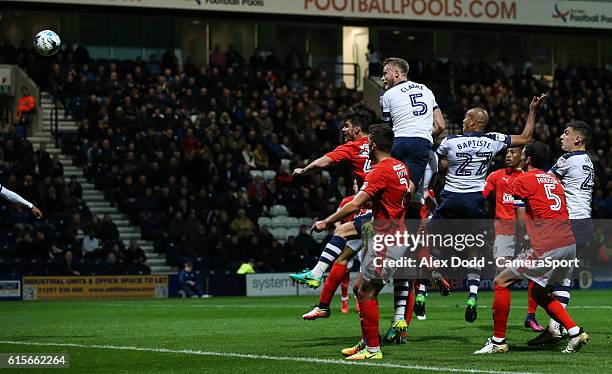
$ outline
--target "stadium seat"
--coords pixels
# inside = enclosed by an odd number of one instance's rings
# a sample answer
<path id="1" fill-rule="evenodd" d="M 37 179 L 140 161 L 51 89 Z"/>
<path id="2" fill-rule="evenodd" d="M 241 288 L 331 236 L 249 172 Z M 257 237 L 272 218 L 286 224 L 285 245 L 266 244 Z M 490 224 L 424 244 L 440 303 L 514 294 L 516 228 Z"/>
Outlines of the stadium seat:
<path id="1" fill-rule="evenodd" d="M 298 218 L 292 217 L 288 217 L 286 218 L 285 219 L 285 224 L 287 228 L 299 228 L 300 226 L 300 222 Z"/>
<path id="2" fill-rule="evenodd" d="M 287 221 L 286 223 L 287 217 L 281 216 L 276 216 L 278 217 L 273 217 L 271 220 L 272 228 L 286 228 L 287 226 Z"/>
<path id="3" fill-rule="evenodd" d="M 300 225 L 306 225 L 307 227 L 311 227 L 314 222 L 314 221 L 312 218 L 308 217 L 301 217 L 299 220 Z"/>
<path id="4" fill-rule="evenodd" d="M 284 228 L 277 228 L 270 230 L 270 232 L 275 240 L 282 240 L 284 241 L 286 237 L 286 232 L 288 231 Z"/>
<path id="5" fill-rule="evenodd" d="M 273 227 L 272 226 L 272 222 L 271 218 L 267 217 L 259 217 L 257 221 L 257 222 L 260 227 L 265 226 L 266 226 L 269 228 Z"/>
<path id="6" fill-rule="evenodd" d="M 275 205 L 271 207 L 270 212 L 272 215 L 273 216 L 288 216 L 288 212 L 286 207 L 282 205 Z"/>
<path id="7" fill-rule="evenodd" d="M 263 177 L 264 181 L 267 181 L 274 180 L 276 176 L 276 172 L 273 170 L 266 170 L 264 171 L 263 172 Z"/>
<path id="8" fill-rule="evenodd" d="M 261 177 L 263 180 L 263 175 L 262 171 L 258 170 L 250 170 L 250 174 L 253 179 L 257 176 Z"/>
<path id="9" fill-rule="evenodd" d="M 286 230 L 286 239 L 290 238 L 289 237 L 289 236 L 293 236 L 295 238 L 299 233 L 299 229 L 297 228 L 290 228 Z"/>
<path id="10" fill-rule="evenodd" d="M 326 231 L 322 231 L 324 232 L 313 232 L 312 235 L 315 240 L 320 243 L 326 239 L 329 233 Z"/>

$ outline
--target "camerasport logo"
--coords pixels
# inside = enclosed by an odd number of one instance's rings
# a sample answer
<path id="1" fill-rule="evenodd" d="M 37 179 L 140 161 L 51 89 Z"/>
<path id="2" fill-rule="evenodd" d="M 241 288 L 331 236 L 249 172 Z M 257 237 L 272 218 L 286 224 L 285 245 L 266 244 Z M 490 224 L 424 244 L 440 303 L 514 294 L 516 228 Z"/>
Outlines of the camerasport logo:
<path id="1" fill-rule="evenodd" d="M 555 3 L 552 16 L 554 19 L 558 19 L 566 23 L 583 24 L 600 23 L 598 24 L 605 23 L 609 24 L 612 23 L 612 12 L 606 14 L 596 13 L 590 13 L 583 9 L 577 8 L 565 9 L 567 8 L 562 7 L 559 3 Z"/>

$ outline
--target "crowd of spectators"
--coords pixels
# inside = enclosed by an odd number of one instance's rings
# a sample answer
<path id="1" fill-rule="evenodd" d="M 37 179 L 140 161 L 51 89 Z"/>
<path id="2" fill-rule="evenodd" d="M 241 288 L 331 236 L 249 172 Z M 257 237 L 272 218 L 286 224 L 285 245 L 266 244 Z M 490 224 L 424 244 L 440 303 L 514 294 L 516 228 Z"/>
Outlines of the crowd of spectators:
<path id="1" fill-rule="evenodd" d="M 51 155 L 43 142 L 38 150 L 34 150 L 30 141 L 16 135 L 15 127 L 4 124 L 0 132 L 0 177 L 2 187 L 18 193 L 44 211 L 44 218 L 38 222 L 25 207 L 9 204 L 0 204 L 0 273 L 69 275 L 88 274 L 141 274 L 150 273 L 142 250 L 135 241 L 127 249 L 119 237 L 118 231 L 109 213 L 101 219 L 91 213 L 82 198 L 82 187 L 74 176 L 66 183 L 62 164 L 57 155 Z"/>
<path id="2" fill-rule="evenodd" d="M 79 134 L 62 138 L 63 149 L 73 154 L 75 162 L 84 168 L 87 177 L 142 230 L 143 236 L 155 242 L 156 250 L 166 253 L 168 263 L 175 266 L 190 258 L 199 270 L 233 270 L 247 258 L 255 258 L 257 271 L 291 271 L 310 265 L 321 247 L 302 226 L 298 235 L 282 243 L 273 238 L 268 227 L 257 225 L 257 219 L 276 204 L 285 205 L 291 216 L 323 216 L 335 210 L 337 202 L 350 190 L 350 178 L 345 167 L 339 167 L 329 173 L 293 178 L 290 170 L 321 155 L 342 141 L 338 129 L 346 112 L 362 105 L 362 95 L 334 81 L 325 71 L 304 67 L 297 52 L 292 51 L 283 64 L 278 57 L 257 50 L 247 60 L 231 47 L 224 53 L 219 46 L 211 52 L 211 66 L 196 66 L 190 63 L 181 64 L 170 49 L 159 59 L 124 61 L 91 60 L 82 46 L 78 52 L 69 47 L 56 56 L 52 63 L 42 64 L 29 53 L 17 52 L 15 62 L 23 66 L 46 89 L 54 93 L 69 116 L 79 122 Z M 489 130 L 519 134 L 526 117 L 530 97 L 543 91 L 550 91 L 550 98 L 539 115 L 535 137 L 546 142 L 556 158 L 562 153 L 558 139 L 566 122 L 574 118 L 592 123 L 594 135 L 590 150 L 598 175 L 594 197 L 594 218 L 610 217 L 612 212 L 612 170 L 610 166 L 611 113 L 609 103 L 612 93 L 610 72 L 600 69 L 570 66 L 556 71 L 552 83 L 532 75 L 528 65 L 515 67 L 507 63 L 461 62 L 447 61 L 411 61 L 410 79 L 425 83 L 433 90 L 453 132 L 458 132 L 465 109 L 479 105 L 488 110 L 491 118 Z M 276 172 L 275 178 L 268 180 L 251 176 L 251 170 L 271 170 Z M 497 158 L 495 168 L 503 164 L 502 158 Z"/>

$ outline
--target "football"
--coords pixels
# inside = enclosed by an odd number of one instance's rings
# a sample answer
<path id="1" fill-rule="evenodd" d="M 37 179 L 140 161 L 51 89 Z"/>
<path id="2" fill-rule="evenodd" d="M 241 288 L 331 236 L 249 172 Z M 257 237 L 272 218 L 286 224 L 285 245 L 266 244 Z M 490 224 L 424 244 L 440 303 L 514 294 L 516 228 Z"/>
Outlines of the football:
<path id="1" fill-rule="evenodd" d="M 44 56 L 49 56 L 53 55 L 59 51 L 61 44 L 60 38 L 57 33 L 51 30 L 43 30 L 38 33 L 35 37 L 33 43 L 35 48 L 38 53 Z"/>

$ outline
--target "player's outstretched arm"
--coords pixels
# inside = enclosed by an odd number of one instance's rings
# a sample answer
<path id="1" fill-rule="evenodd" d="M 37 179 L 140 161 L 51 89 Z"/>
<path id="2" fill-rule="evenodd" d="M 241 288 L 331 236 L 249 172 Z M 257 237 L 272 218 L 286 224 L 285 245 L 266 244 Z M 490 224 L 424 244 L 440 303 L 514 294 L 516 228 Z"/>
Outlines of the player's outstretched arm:
<path id="1" fill-rule="evenodd" d="M 18 204 L 26 207 L 31 210 L 32 214 L 38 219 L 42 218 L 42 213 L 39 209 L 16 193 L 0 185 L 0 195 L 9 201 L 9 202 Z"/>
<path id="2" fill-rule="evenodd" d="M 511 147 L 520 146 L 524 145 L 532 139 L 533 134 L 535 127 L 535 120 L 536 114 L 541 105 L 548 95 L 545 93 L 538 97 L 533 97 L 529 107 L 530 109 L 528 116 L 527 121 L 522 134 L 518 135 L 511 135 Z"/>
<path id="3" fill-rule="evenodd" d="M 312 225 L 311 231 L 320 232 L 324 230 L 330 225 L 341 220 L 347 216 L 359 210 L 366 202 L 370 200 L 370 195 L 364 191 L 360 191 L 353 200 L 348 203 L 331 215 L 323 220 L 317 221 Z"/>
<path id="4" fill-rule="evenodd" d="M 322 156 L 308 164 L 305 168 L 295 168 L 292 174 L 293 176 L 300 175 L 307 175 L 317 171 L 323 170 L 333 163 L 332 159 L 326 156 Z"/>
<path id="5" fill-rule="evenodd" d="M 434 110 L 433 115 L 433 121 L 432 136 L 434 139 L 438 137 L 445 129 L 445 121 L 442 113 L 440 109 L 439 108 Z"/>

